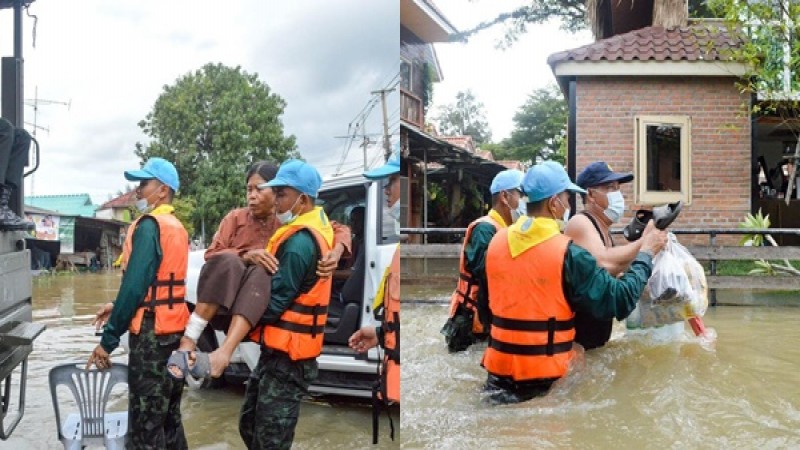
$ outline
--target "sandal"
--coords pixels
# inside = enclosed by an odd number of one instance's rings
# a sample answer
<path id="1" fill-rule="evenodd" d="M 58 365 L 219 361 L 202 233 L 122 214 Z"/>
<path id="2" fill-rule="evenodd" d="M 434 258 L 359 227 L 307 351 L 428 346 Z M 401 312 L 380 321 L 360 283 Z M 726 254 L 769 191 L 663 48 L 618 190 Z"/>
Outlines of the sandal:
<path id="1" fill-rule="evenodd" d="M 681 211 L 683 204 L 681 200 L 677 202 L 657 207 L 653 209 L 653 218 L 655 221 L 655 225 L 657 229 L 662 230 L 666 229 L 677 217 Z"/>
<path id="2" fill-rule="evenodd" d="M 631 221 L 623 230 L 623 235 L 628 241 L 633 242 L 640 238 L 647 224 L 653 217 L 653 212 L 646 210 L 638 210 L 634 215 Z"/>
<path id="3" fill-rule="evenodd" d="M 200 379 L 205 378 L 211 378 L 211 366 L 209 357 L 209 353 L 197 351 L 194 352 L 194 364 L 187 368 L 189 372 L 194 378 Z M 187 355 L 187 365 L 188 363 L 188 353 Z"/>
<path id="4" fill-rule="evenodd" d="M 176 350 L 169 357 L 167 361 L 167 370 L 170 376 L 177 380 L 183 380 L 186 374 L 189 370 L 188 351 Z M 181 375 L 176 374 L 174 370 L 172 370 L 177 368 Z"/>

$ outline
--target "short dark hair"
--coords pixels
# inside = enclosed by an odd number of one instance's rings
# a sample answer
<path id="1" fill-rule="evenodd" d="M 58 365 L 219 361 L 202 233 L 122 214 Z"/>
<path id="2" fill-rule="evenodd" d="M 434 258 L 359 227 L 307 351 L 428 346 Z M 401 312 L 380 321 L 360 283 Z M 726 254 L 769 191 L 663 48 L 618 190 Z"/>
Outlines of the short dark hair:
<path id="1" fill-rule="evenodd" d="M 526 205 L 527 210 L 527 214 L 530 214 L 539 211 L 546 206 L 547 202 L 553 197 L 548 197 L 546 198 L 532 202 L 528 202 Z"/>
<path id="2" fill-rule="evenodd" d="M 245 182 L 247 182 L 254 174 L 258 174 L 266 182 L 270 181 L 275 178 L 278 171 L 278 167 L 274 164 L 267 161 L 260 161 L 253 163 L 247 172 Z"/>

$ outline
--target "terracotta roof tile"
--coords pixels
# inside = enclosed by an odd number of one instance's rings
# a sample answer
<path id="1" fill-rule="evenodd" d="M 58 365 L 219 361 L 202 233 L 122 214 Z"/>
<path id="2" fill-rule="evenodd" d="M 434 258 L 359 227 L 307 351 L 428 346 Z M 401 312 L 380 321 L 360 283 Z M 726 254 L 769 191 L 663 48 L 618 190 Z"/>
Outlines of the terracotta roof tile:
<path id="1" fill-rule="evenodd" d="M 738 47 L 741 41 L 729 33 L 722 23 L 703 21 L 688 26 L 667 28 L 652 26 L 615 36 L 578 48 L 551 54 L 547 63 L 552 67 L 564 61 L 630 61 L 634 60 L 645 61 L 673 61 L 722 60 L 726 51 Z"/>
<path id="2" fill-rule="evenodd" d="M 136 200 L 135 196 L 137 196 L 134 189 L 103 204 L 98 208 L 99 210 L 111 208 L 125 208 L 132 205 Z"/>

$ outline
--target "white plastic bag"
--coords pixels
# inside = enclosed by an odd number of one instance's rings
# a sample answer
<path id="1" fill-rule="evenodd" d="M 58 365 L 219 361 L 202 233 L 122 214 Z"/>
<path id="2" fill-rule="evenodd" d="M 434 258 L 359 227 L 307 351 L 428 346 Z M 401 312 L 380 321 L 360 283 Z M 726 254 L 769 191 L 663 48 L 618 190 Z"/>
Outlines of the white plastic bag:
<path id="1" fill-rule="evenodd" d="M 653 271 L 637 307 L 626 320 L 628 329 L 656 327 L 685 320 L 694 317 L 702 317 L 705 313 L 708 305 L 707 284 L 703 268 L 688 251 L 677 240 L 674 234 L 669 233 L 666 248 L 655 257 Z"/>

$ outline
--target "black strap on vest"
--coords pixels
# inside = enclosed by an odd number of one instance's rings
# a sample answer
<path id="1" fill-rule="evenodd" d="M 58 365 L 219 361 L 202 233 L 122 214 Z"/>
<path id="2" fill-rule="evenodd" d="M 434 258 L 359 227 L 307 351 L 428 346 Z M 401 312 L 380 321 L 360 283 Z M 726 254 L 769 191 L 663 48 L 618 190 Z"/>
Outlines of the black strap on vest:
<path id="1" fill-rule="evenodd" d="M 492 320 L 492 325 L 502 329 L 517 331 L 536 332 L 547 332 L 547 344 L 541 345 L 528 345 L 508 343 L 492 338 L 489 346 L 501 352 L 506 353 L 532 356 L 551 355 L 568 351 L 572 348 L 572 341 L 554 344 L 556 331 L 567 331 L 575 328 L 573 319 L 563 320 L 558 320 L 554 317 L 551 317 L 546 320 L 524 320 L 512 319 L 494 316 Z"/>
<path id="2" fill-rule="evenodd" d="M 499 341 L 495 338 L 492 338 L 489 346 L 494 349 L 501 352 L 511 354 L 527 356 L 552 356 L 557 353 L 562 353 L 570 351 L 573 345 L 572 341 L 557 343 L 548 342 L 548 344 L 542 345 L 527 345 L 513 344 Z"/>
<path id="3" fill-rule="evenodd" d="M 574 321 L 571 319 L 560 321 L 553 318 L 543 321 L 537 321 L 510 319 L 497 316 L 493 316 L 492 321 L 492 325 L 503 329 L 519 331 L 542 332 L 549 332 L 552 326 L 553 331 L 567 331 L 574 328 Z"/>
<path id="4" fill-rule="evenodd" d="M 312 338 L 315 338 L 318 333 L 324 333 L 324 324 L 318 326 L 318 318 L 319 316 L 327 313 L 327 307 L 318 304 L 312 306 L 304 305 L 296 303 L 292 303 L 287 309 L 298 314 L 311 315 L 312 317 L 312 325 L 299 324 L 283 320 L 280 320 L 273 325 L 275 326 L 290 331 L 298 333 L 310 334 Z"/>
<path id="5" fill-rule="evenodd" d="M 291 322 L 283 320 L 279 320 L 273 324 L 275 327 L 279 328 L 296 333 L 309 334 L 313 337 L 315 337 L 317 333 L 324 333 L 324 325 L 316 325 L 316 320 L 314 325 L 304 325 Z"/>
<path id="6" fill-rule="evenodd" d="M 182 303 L 186 302 L 184 297 L 175 297 L 173 291 L 174 287 L 181 286 L 185 286 L 185 280 L 181 279 L 176 281 L 174 273 L 169 273 L 169 280 L 162 280 L 156 279 L 150 286 L 150 299 L 144 299 L 141 305 L 143 307 L 149 308 L 151 312 L 154 311 L 156 306 L 164 305 L 168 305 L 169 309 L 172 309 L 174 304 Z M 168 287 L 168 294 L 166 299 L 157 299 L 157 287 Z"/>
<path id="7" fill-rule="evenodd" d="M 384 332 L 393 332 L 395 335 L 395 344 L 394 348 L 386 348 L 385 353 L 389 358 L 391 360 L 400 366 L 400 321 L 398 312 L 394 312 L 392 316 L 393 318 L 393 322 L 385 322 L 384 327 Z"/>
<path id="8" fill-rule="evenodd" d="M 473 286 L 479 287 L 479 283 L 474 277 L 459 273 L 459 278 L 467 282 L 466 293 L 456 289 L 456 292 L 464 299 L 464 303 L 469 304 L 477 308 L 477 302 L 470 298 L 469 294 L 471 291 Z"/>

